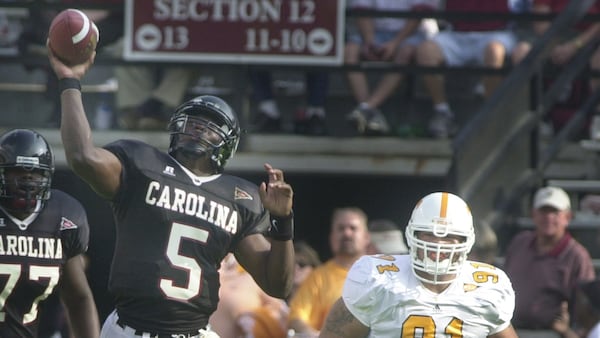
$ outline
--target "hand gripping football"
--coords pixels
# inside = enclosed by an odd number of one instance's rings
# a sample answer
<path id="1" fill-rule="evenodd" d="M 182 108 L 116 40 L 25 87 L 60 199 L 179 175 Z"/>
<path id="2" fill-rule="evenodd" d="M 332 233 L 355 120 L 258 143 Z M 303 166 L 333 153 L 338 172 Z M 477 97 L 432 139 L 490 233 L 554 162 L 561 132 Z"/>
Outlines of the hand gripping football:
<path id="1" fill-rule="evenodd" d="M 52 51 L 60 60 L 69 65 L 76 65 L 85 62 L 90 56 L 96 48 L 99 38 L 99 32 L 95 24 L 82 11 L 75 9 L 67 9 L 60 12 L 52 21 L 49 30 L 49 45 Z"/>

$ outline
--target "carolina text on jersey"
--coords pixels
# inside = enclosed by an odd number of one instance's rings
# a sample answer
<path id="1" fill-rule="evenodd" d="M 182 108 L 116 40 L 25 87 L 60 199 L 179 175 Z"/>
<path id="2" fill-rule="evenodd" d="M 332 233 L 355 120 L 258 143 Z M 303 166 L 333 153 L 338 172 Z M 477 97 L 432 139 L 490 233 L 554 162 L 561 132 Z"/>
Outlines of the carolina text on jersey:
<path id="1" fill-rule="evenodd" d="M 236 210 L 232 210 L 228 207 L 214 201 L 208 199 L 204 196 L 193 193 L 190 193 L 178 188 L 172 188 L 168 185 L 161 186 L 160 182 L 152 181 L 148 185 L 146 195 L 145 202 L 150 205 L 193 216 L 211 223 L 233 234 L 237 233 L 238 225 L 238 214 Z"/>

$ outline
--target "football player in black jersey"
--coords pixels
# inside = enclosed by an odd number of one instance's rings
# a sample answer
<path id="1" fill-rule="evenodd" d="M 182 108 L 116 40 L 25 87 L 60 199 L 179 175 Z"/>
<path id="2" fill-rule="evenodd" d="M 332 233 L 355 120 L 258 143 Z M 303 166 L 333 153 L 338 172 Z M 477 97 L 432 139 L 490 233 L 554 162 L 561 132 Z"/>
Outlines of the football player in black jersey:
<path id="1" fill-rule="evenodd" d="M 15 129 L 0 135 L 0 338 L 36 338 L 38 329 L 38 304 L 58 289 L 70 320 L 72 333 L 77 337 L 98 337 L 100 329 L 97 311 L 85 272 L 83 256 L 88 247 L 89 229 L 86 213 L 79 202 L 64 192 L 50 188 L 54 167 L 54 157 L 49 144 L 39 133 L 28 129 Z"/>
<path id="2" fill-rule="evenodd" d="M 93 56 L 84 65 L 68 66 L 59 61 L 48 48 L 51 64 L 59 80 L 62 106 L 61 134 L 68 162 L 71 168 L 101 196 L 112 203 L 117 234 L 108 288 L 115 297 L 116 310 L 106 319 L 100 337 L 135 337 L 141 335 L 164 337 L 193 337 L 206 334 L 205 326 L 217 306 L 219 286 L 218 267 L 229 251 L 268 294 L 280 298 L 285 298 L 291 290 L 294 270 L 292 187 L 284 181 L 283 171 L 264 164 L 269 181 L 258 186 L 241 178 L 222 173 L 227 160 L 235 154 L 240 135 L 239 122 L 232 108 L 220 98 L 208 95 L 196 97 L 177 108 L 169 121 L 170 143 L 167 153 L 146 143 L 133 140 L 120 140 L 101 148 L 94 145 L 89 124 L 83 107 L 79 81 L 93 62 Z"/>

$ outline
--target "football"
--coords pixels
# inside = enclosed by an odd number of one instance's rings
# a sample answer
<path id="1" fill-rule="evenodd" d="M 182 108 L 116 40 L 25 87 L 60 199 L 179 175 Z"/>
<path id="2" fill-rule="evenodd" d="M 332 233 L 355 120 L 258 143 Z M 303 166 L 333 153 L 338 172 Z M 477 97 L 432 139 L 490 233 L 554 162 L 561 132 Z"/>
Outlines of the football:
<path id="1" fill-rule="evenodd" d="M 99 40 L 99 32 L 95 24 L 90 20 L 86 14 L 79 10 L 75 9 L 67 9 L 62 11 L 52 20 L 48 34 L 49 46 L 54 54 L 67 65 L 75 65 L 80 64 L 86 61 L 94 51 Z"/>

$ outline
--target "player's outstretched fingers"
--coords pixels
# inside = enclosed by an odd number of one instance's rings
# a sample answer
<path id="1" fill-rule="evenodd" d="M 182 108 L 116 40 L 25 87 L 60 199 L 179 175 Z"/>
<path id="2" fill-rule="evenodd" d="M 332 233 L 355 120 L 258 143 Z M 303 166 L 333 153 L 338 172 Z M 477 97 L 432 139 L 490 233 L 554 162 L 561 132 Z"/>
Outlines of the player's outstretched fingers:
<path id="1" fill-rule="evenodd" d="M 269 178 L 269 182 L 285 181 L 284 180 L 283 171 L 280 169 L 273 168 L 270 164 L 266 163 L 265 162 L 264 166 L 267 172 Z"/>
<path id="2" fill-rule="evenodd" d="M 259 195 L 262 201 L 264 201 L 267 196 L 267 184 L 264 182 L 262 182 L 259 186 Z"/>

